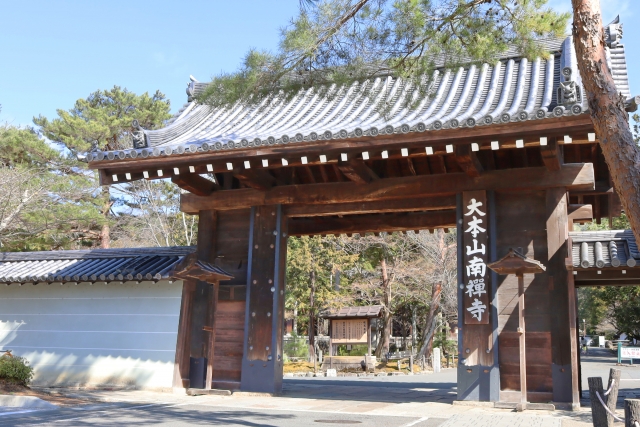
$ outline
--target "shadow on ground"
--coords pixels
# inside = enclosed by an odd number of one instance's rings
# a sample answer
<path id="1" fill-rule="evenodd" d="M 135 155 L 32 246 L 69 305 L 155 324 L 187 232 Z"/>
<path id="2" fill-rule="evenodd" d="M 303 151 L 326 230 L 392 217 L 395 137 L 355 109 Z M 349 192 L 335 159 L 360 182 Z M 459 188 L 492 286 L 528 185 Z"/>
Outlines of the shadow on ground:
<path id="1" fill-rule="evenodd" d="M 338 379 L 318 378 L 296 379 L 286 379 L 283 384 L 283 397 L 335 400 L 342 400 L 393 403 L 414 402 L 425 402 L 452 403 L 457 397 L 457 385 L 455 379 L 455 372 L 446 376 L 452 376 L 452 381 L 448 378 L 433 378 L 437 381 L 430 381 L 429 375 L 422 375 L 397 381 L 389 380 L 382 380 L 377 377 L 351 377 Z"/>

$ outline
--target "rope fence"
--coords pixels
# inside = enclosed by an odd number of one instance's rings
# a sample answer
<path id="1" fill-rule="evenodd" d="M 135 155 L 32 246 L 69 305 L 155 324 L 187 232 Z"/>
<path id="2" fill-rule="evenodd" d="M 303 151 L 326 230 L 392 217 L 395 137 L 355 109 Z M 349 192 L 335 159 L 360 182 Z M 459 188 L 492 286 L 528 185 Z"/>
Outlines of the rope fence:
<path id="1" fill-rule="evenodd" d="M 609 377 L 609 388 L 604 392 L 602 378 L 598 377 L 589 377 L 588 380 L 591 404 L 593 427 L 612 427 L 616 421 L 624 423 L 625 427 L 640 427 L 640 399 L 625 399 L 624 404 L 624 418 L 617 416 L 615 412 L 620 382 L 621 370 L 611 369 Z"/>

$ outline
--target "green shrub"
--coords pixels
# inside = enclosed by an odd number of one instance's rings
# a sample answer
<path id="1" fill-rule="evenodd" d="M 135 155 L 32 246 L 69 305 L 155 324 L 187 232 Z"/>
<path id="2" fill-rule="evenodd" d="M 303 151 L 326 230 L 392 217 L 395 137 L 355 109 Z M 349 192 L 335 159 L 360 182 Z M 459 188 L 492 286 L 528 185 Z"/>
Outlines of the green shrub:
<path id="1" fill-rule="evenodd" d="M 367 354 L 368 350 L 368 345 L 364 344 L 365 345 L 352 345 L 351 350 L 347 350 L 347 345 L 342 345 L 338 346 L 338 356 L 363 356 Z"/>
<path id="2" fill-rule="evenodd" d="M 16 356 L 11 357 L 9 356 L 2 356 L 0 359 L 0 379 L 4 380 L 8 382 L 27 386 L 31 381 L 34 374 L 33 369 L 25 358 Z"/>
<path id="3" fill-rule="evenodd" d="M 284 354 L 290 358 L 305 358 L 305 359 L 309 357 L 309 352 L 305 337 L 300 337 L 296 334 L 292 332 L 292 338 L 286 341 L 284 345 L 283 350 Z"/>

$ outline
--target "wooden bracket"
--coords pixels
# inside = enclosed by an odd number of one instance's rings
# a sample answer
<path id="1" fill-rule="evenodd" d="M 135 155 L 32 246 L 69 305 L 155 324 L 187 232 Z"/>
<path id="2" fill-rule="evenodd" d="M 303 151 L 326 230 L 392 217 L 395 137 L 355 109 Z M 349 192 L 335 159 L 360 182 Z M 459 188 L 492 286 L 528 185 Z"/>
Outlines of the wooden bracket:
<path id="1" fill-rule="evenodd" d="M 561 168 L 564 161 L 561 147 L 557 142 L 556 138 L 549 138 L 547 146 L 540 146 L 541 153 L 543 161 L 548 170 L 553 171 L 559 171 Z"/>
<path id="2" fill-rule="evenodd" d="M 570 204 L 568 207 L 568 218 L 570 222 L 575 222 L 580 223 L 589 222 L 593 220 L 593 212 L 592 205 L 588 204 Z"/>
<path id="3" fill-rule="evenodd" d="M 345 161 L 340 160 L 338 163 L 339 170 L 350 180 L 357 183 L 364 184 L 378 179 L 378 177 L 373 170 L 372 170 L 361 160 L 356 158 Z"/>
<path id="4" fill-rule="evenodd" d="M 268 171 L 264 170 L 240 169 L 234 169 L 233 175 L 241 182 L 251 188 L 262 191 L 268 190 L 276 184 L 276 180 Z"/>
<path id="5" fill-rule="evenodd" d="M 455 145 L 455 153 L 456 159 L 459 165 L 463 170 L 466 174 L 472 177 L 478 177 L 484 170 L 476 154 L 472 149 L 470 145 L 464 144 L 466 145 Z"/>
<path id="6" fill-rule="evenodd" d="M 193 194 L 200 196 L 207 196 L 220 189 L 219 185 L 197 174 L 190 174 L 188 175 L 175 175 L 171 177 L 171 181 L 183 189 Z"/>

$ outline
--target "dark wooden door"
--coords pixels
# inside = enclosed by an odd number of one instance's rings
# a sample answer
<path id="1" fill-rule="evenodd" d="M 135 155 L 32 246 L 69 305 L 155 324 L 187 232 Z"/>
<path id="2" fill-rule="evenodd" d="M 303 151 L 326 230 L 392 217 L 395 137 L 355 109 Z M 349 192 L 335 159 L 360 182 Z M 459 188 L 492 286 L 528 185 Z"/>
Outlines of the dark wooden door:
<path id="1" fill-rule="evenodd" d="M 245 301 L 219 299 L 214 321 L 215 335 L 216 333 L 213 363 L 212 389 L 238 389 L 240 385 L 241 371 L 241 365 L 243 354 L 244 322 L 245 322 Z"/>

